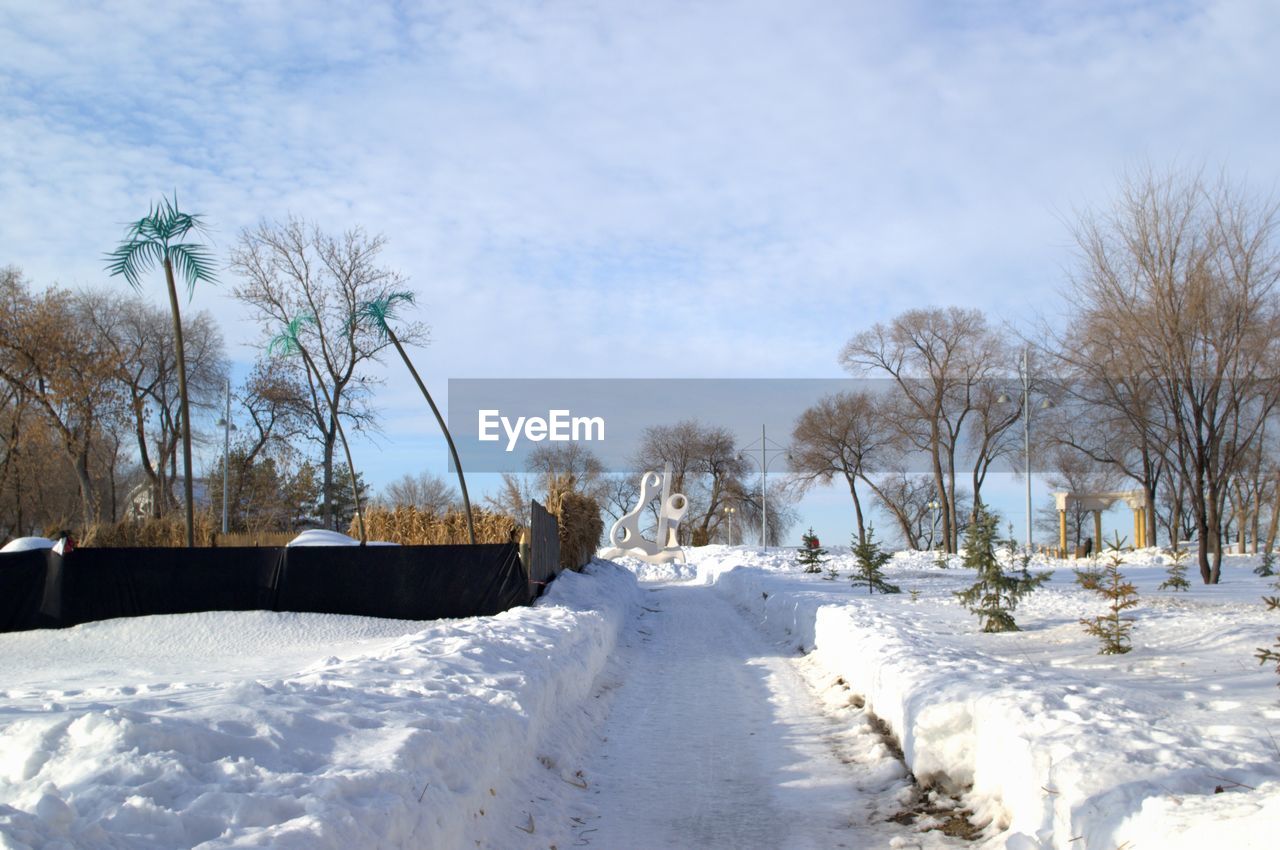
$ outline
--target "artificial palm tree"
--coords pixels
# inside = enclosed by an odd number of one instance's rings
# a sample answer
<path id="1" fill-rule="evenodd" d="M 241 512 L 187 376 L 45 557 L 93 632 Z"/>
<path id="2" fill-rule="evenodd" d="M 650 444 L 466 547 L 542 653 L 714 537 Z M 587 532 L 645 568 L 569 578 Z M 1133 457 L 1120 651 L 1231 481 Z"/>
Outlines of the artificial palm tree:
<path id="1" fill-rule="evenodd" d="M 194 547 L 194 517 L 191 430 L 182 326 L 175 282 L 175 272 L 184 278 L 190 299 L 198 282 L 213 283 L 216 279 L 213 256 L 200 244 L 181 241 L 192 231 L 205 232 L 201 216 L 180 212 L 175 192 L 173 201 L 163 197 L 158 205 L 152 205 L 147 216 L 127 227 L 125 240 L 107 256 L 107 267 L 112 276 L 122 275 L 135 290 L 141 290 L 141 275 L 158 263 L 164 268 L 172 316 L 177 368 L 184 470 L 185 524 L 187 547 Z"/>
<path id="2" fill-rule="evenodd" d="M 414 304 L 414 296 L 412 292 L 403 291 L 391 293 L 381 298 L 364 303 L 359 310 L 359 315 L 371 322 L 378 332 L 391 341 L 411 374 L 432 411 L 445 437 L 458 476 L 470 541 L 474 545 L 476 541 L 469 497 L 459 457 L 453 440 L 441 413 L 390 324 L 399 303 Z"/>
<path id="3" fill-rule="evenodd" d="M 309 374 L 315 374 L 315 383 L 323 395 L 326 403 L 332 413 L 343 447 L 351 483 L 354 503 L 359 529 L 361 546 L 367 542 L 367 536 L 360 498 L 357 476 L 349 446 L 341 421 L 339 413 L 333 405 L 332 400 L 321 378 L 321 374 L 300 339 L 300 330 L 304 324 L 316 322 L 315 316 L 305 315 L 291 320 L 282 332 L 269 342 L 268 353 L 278 353 L 285 356 L 299 353 Z M 327 492 L 324 497 L 330 498 Z"/>

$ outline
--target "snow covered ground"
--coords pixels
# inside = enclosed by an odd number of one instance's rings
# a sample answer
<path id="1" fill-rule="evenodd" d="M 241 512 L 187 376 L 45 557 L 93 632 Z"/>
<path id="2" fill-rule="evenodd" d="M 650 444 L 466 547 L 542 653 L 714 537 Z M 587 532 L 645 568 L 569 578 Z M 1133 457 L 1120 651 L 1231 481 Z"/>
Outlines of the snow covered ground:
<path id="1" fill-rule="evenodd" d="M 308 848 L 507 847 L 529 812 L 523 788 L 541 785 L 559 742 L 580 740 L 591 719 L 582 709 L 637 600 L 633 576 L 609 564 L 594 564 L 589 575 L 565 574 L 539 604 L 493 617 L 423 623 L 327 615 L 227 612 L 107 621 L 66 629 L 0 635 L 0 849 L 245 847 Z"/>
<path id="2" fill-rule="evenodd" d="M 1159 552 L 1141 552 L 1122 570 L 1141 591 L 1131 654 L 1104 657 L 1077 621 L 1102 612 L 1100 600 L 1077 587 L 1068 564 L 1059 562 L 1052 583 L 1025 600 L 1016 613 L 1021 633 L 984 635 L 951 594 L 973 580 L 971 570 L 938 568 L 928 553 L 902 553 L 887 570 L 888 580 L 919 593 L 869 597 L 848 584 L 853 561 L 846 550 L 834 556 L 842 578 L 835 582 L 796 572 L 793 551 L 708 547 L 688 551 L 701 580 L 750 613 L 764 631 L 807 651 L 828 677 L 846 682 L 897 735 L 913 773 L 922 781 L 962 790 L 980 821 L 990 821 L 985 844 L 1013 848 L 1127 848 L 1273 848 L 1280 830 L 1280 695 L 1274 672 L 1257 664 L 1252 652 L 1275 641 L 1280 621 L 1259 603 L 1272 584 L 1252 574 L 1257 558 L 1228 556 L 1221 585 L 1205 588 L 1193 574 L 1191 592 L 1158 591 L 1166 572 Z"/>
<path id="3" fill-rule="evenodd" d="M 1016 611 L 1022 633 L 985 636 L 951 594 L 973 578 L 966 569 L 940 569 L 929 554 L 903 553 L 889 567 L 889 579 L 918 594 L 870 597 L 848 585 L 852 559 L 838 553 L 839 582 L 796 572 L 793 550 L 708 547 L 690 550 L 686 565 L 593 564 L 585 575 L 564 574 L 536 606 L 485 618 L 424 623 L 326 615 L 224 612 L 101 622 L 68 629 L 0 635 L 0 848 L 549 848 L 950 848 L 964 842 L 922 829 L 948 817 L 926 809 L 878 723 L 887 724 L 915 778 L 936 789 L 926 802 L 957 793 L 987 827 L 977 846 L 1015 848 L 1271 848 L 1280 827 L 1280 688 L 1251 655 L 1280 634 L 1280 619 L 1258 603 L 1270 583 L 1251 574 L 1257 559 L 1229 557 L 1221 586 L 1176 593 L 1156 590 L 1165 570 L 1154 550 L 1124 569 L 1142 591 L 1132 654 L 1105 658 L 1077 623 L 1102 605 L 1075 585 L 1066 566 Z"/>

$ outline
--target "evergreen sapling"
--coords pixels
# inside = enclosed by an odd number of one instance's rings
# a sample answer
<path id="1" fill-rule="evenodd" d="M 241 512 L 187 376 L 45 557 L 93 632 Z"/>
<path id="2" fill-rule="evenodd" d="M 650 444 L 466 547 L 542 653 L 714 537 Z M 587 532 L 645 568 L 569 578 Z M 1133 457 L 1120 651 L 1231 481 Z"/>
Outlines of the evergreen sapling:
<path id="1" fill-rule="evenodd" d="M 802 535 L 802 545 L 797 552 L 797 563 L 803 566 L 803 573 L 818 573 L 822 571 L 821 564 L 827 551 L 820 546 L 820 542 L 810 526 L 808 533 Z"/>
<path id="2" fill-rule="evenodd" d="M 1267 550 L 1264 554 L 1260 565 L 1254 569 L 1255 574 L 1261 577 L 1269 577 L 1275 574 L 1274 569 L 1275 555 L 1273 551 Z"/>
<path id="3" fill-rule="evenodd" d="M 1132 649 L 1130 634 L 1134 622 L 1133 618 L 1123 616 L 1123 612 L 1135 607 L 1138 603 L 1136 587 L 1124 578 L 1118 568 L 1125 561 L 1120 548 L 1123 542 L 1118 535 L 1110 545 L 1107 564 L 1102 571 L 1095 591 L 1109 602 L 1108 613 L 1092 618 L 1080 619 L 1087 633 L 1098 638 L 1103 642 L 1099 654 L 1124 654 Z"/>
<path id="4" fill-rule="evenodd" d="M 883 566 L 891 559 L 891 555 L 882 551 L 880 545 L 874 538 L 874 526 L 869 526 L 864 540 L 860 541 L 854 536 L 852 549 L 856 560 L 856 569 L 852 579 L 855 587 L 865 583 L 869 594 L 878 591 L 883 594 L 900 593 L 900 588 L 885 581 L 882 570 Z"/>
<path id="5" fill-rule="evenodd" d="M 1260 664 L 1265 664 L 1269 662 L 1275 662 L 1276 666 L 1275 670 L 1277 674 L 1280 674 L 1280 636 L 1278 636 L 1275 643 L 1272 648 L 1258 648 L 1256 654 Z M 1269 610 L 1274 611 L 1280 611 L 1280 597 L 1263 597 L 1263 600 Z"/>
<path id="6" fill-rule="evenodd" d="M 1087 565 L 1083 568 L 1077 568 L 1073 570 L 1076 582 L 1083 590 L 1098 591 L 1103 574 L 1098 560 L 1099 556 L 1096 552 L 1088 556 Z"/>
<path id="7" fill-rule="evenodd" d="M 1186 577 L 1188 551 L 1180 548 L 1175 548 L 1169 553 L 1171 562 L 1167 570 L 1168 578 L 1157 587 L 1161 590 L 1170 589 L 1176 591 L 1189 591 L 1190 584 Z"/>
<path id="8" fill-rule="evenodd" d="M 977 570 L 977 580 L 968 589 L 955 593 L 961 602 L 979 619 L 983 633 L 1017 631 L 1018 627 L 1012 614 L 1021 598 L 1033 591 L 1050 578 L 1050 573 L 1043 573 L 1033 576 L 1028 572 L 1029 555 L 1024 561 L 1020 574 L 1005 574 L 995 550 L 998 522 L 998 517 L 980 506 L 966 532 L 964 565 Z"/>

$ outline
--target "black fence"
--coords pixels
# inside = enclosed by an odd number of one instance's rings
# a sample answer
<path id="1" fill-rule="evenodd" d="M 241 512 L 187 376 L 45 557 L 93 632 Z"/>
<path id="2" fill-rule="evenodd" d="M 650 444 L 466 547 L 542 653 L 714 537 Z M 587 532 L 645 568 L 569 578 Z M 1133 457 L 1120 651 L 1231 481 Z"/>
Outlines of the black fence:
<path id="1" fill-rule="evenodd" d="M 546 584 L 553 580 L 560 570 L 560 543 L 557 519 L 536 501 L 531 501 L 531 509 L 528 552 L 521 555 L 528 566 L 530 596 L 535 599 L 545 590 Z"/>
<path id="2" fill-rule="evenodd" d="M 221 610 L 260 610 L 329 613 L 420 620 L 491 615 L 533 601 L 558 571 L 558 538 L 555 518 L 536 509 L 531 521 L 529 556 L 522 564 L 519 545 L 511 543 L 478 545 L 177 548 L 82 548 L 63 555 L 47 550 L 0 554 L 0 632 L 65 627 L 102 619 Z"/>

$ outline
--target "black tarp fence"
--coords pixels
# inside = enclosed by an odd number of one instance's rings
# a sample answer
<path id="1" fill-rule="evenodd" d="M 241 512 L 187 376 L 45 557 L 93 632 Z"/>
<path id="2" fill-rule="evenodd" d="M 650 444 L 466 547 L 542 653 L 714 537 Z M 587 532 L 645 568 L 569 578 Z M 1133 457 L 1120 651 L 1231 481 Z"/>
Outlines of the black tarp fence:
<path id="1" fill-rule="evenodd" d="M 431 619 L 491 615 L 532 601 L 531 584 L 515 543 L 474 545 L 199 548 L 80 548 L 63 556 L 48 550 L 0 554 L 0 632 L 71 626 L 91 620 L 218 610 L 262 610 L 331 613 L 407 619 Z"/>

